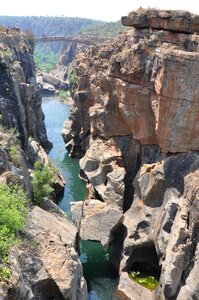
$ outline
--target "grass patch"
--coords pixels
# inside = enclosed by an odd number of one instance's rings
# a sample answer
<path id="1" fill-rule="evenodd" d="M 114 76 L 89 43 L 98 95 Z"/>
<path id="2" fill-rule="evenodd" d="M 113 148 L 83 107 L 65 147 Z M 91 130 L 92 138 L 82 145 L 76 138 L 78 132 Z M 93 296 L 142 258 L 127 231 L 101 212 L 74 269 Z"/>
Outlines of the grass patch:
<path id="1" fill-rule="evenodd" d="M 11 247 L 19 242 L 19 233 L 23 231 L 25 225 L 25 221 L 27 213 L 27 205 L 28 201 L 25 193 L 22 188 L 18 185 L 12 186 L 8 186 L 4 184 L 0 184 L 0 280 L 5 281 L 9 279 L 10 275 L 10 271 L 8 265 L 9 264 L 8 257 L 8 251 Z"/>
<path id="2" fill-rule="evenodd" d="M 62 102 L 66 102 L 70 100 L 71 98 L 70 92 L 68 91 L 60 90 L 59 93 L 59 97 L 61 101 Z"/>
<path id="3" fill-rule="evenodd" d="M 133 272 L 129 273 L 129 277 L 139 284 L 149 289 L 150 290 L 155 290 L 158 285 L 159 281 L 153 276 L 146 276 L 146 277 L 143 275 L 139 273 L 141 272 L 137 271 L 138 272 L 132 271 Z"/>
<path id="4" fill-rule="evenodd" d="M 128 272 L 130 278 L 139 284 L 145 287 L 150 290 L 152 290 L 156 289 L 159 283 L 160 270 L 153 266 L 149 264 L 145 263 L 134 263 L 129 272 L 129 274 Z"/>

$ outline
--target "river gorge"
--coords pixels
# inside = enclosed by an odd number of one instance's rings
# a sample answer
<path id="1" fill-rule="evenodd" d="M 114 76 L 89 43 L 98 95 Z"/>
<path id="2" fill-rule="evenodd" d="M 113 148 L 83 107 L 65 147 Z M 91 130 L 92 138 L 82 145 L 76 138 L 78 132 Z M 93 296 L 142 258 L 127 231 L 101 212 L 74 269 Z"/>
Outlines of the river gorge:
<path id="1" fill-rule="evenodd" d="M 34 43 L 31 35 L 15 29 L 0 27 L 0 216 L 0 300 L 103 300 L 199 300 L 199 292 L 199 144 L 199 16 L 185 11 L 177 11 L 140 8 L 121 18 L 122 25 L 127 27 L 117 37 L 97 42 L 86 48 L 68 45 L 63 49 L 59 63 L 52 73 L 36 75 L 34 60 Z M 61 102 L 55 93 L 60 87 L 71 92 L 73 99 L 71 106 Z M 53 97 L 42 97 L 42 93 L 52 93 Z M 74 47 L 77 54 L 74 60 Z"/>
<path id="2" fill-rule="evenodd" d="M 63 104 L 58 97 L 43 97 L 42 104 L 43 111 L 45 115 L 45 123 L 49 140 L 53 143 L 53 147 L 49 153 L 49 157 L 60 170 L 66 182 L 64 191 L 64 195 L 59 201 L 59 207 L 70 216 L 70 202 L 75 201 L 84 200 L 87 195 L 87 191 L 85 182 L 79 178 L 79 160 L 76 158 L 70 158 L 67 154 L 63 140 L 61 136 L 61 132 L 64 122 L 69 116 L 71 105 Z M 89 290 L 88 300 L 101 300 L 106 299 L 115 300 L 117 299 L 115 293 L 118 282 L 118 275 L 110 261 L 112 255 L 102 249 L 102 245 L 98 242 L 90 241 L 82 241 L 80 247 L 81 252 L 80 255 L 80 259 L 83 265 L 84 275 L 86 279 Z"/>

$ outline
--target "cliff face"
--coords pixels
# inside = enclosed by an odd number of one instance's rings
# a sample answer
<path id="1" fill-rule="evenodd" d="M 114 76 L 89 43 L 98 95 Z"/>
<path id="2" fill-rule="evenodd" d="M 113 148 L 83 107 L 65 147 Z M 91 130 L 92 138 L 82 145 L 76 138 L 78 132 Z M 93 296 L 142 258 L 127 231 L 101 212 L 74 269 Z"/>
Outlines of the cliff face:
<path id="1" fill-rule="evenodd" d="M 31 46 L 29 38 L 21 33 L 14 33 L 6 34 L 4 29 L 2 27 L 0 34 L 0 114 L 2 115 L 1 122 L 4 127 L 9 128 L 15 128 L 19 133 L 23 149 L 27 149 L 28 143 L 28 139 L 30 136 L 39 142 L 45 149 L 49 149 L 52 147 L 51 143 L 47 140 L 46 131 L 44 123 L 44 116 L 41 107 L 41 97 L 36 83 L 33 56 L 33 50 Z"/>
<path id="2" fill-rule="evenodd" d="M 29 204 L 29 212 L 26 227 L 23 233 L 22 242 L 14 249 L 10 249 L 8 255 L 8 259 L 11 276 L 6 282 L 0 281 L 0 299 L 7 300 L 59 299 L 84 300 L 87 298 L 87 290 L 86 283 L 83 277 L 82 267 L 76 251 L 78 247 L 76 243 L 77 231 L 75 227 L 57 207 L 49 200 L 43 198 L 43 209 Z M 19 184 L 23 187 L 29 197 L 32 197 L 31 180 L 29 170 L 30 164 L 27 160 L 28 157 L 32 163 L 36 153 L 44 165 L 49 162 L 46 154 L 41 145 L 46 149 L 50 149 L 52 145 L 47 139 L 43 113 L 41 107 L 41 97 L 36 83 L 34 66 L 32 52 L 28 37 L 22 33 L 18 33 L 14 32 L 7 34 L 5 28 L 0 28 L 0 184 L 13 185 Z M 1 248 L 5 238 L 1 236 Z M 59 182 L 55 182 L 55 188 L 59 186 Z M 0 256 L 0 270 L 2 266 L 2 261 Z M 1 219 L 0 226 L 4 225 Z"/>
<path id="3" fill-rule="evenodd" d="M 137 287 L 125 274 L 137 262 L 151 263 L 160 270 L 160 283 L 158 289 L 150 295 L 151 299 L 193 299 L 194 295 L 199 296 L 199 282 L 196 278 L 197 270 L 198 221 L 199 155 L 199 100 L 198 93 L 199 81 L 199 41 L 197 25 L 199 17 L 185 12 L 139 10 L 122 19 L 124 25 L 136 27 L 123 33 L 113 42 L 109 42 L 91 48 L 77 57 L 78 90 L 75 96 L 74 106 L 69 120 L 64 123 L 63 136 L 71 156 L 80 156 L 81 176 L 87 179 L 97 192 L 98 198 L 110 205 L 115 205 L 125 212 L 124 217 L 123 254 L 120 258 L 120 292 L 130 299 L 150 299 L 146 291 Z M 125 279 L 129 282 L 129 292 L 125 287 Z"/>

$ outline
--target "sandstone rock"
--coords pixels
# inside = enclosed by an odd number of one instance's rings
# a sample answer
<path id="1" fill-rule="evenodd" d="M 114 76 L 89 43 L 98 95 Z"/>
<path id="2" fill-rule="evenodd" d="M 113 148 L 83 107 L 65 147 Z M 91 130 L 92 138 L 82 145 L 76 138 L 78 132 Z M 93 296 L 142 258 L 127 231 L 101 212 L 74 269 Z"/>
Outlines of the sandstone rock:
<path id="1" fill-rule="evenodd" d="M 115 164 L 114 160 L 121 160 L 121 152 L 116 146 L 113 139 L 105 144 L 101 140 L 97 140 L 92 143 L 86 154 L 80 161 L 80 167 L 83 171 L 89 180 L 103 199 L 103 200 L 109 204 L 115 204 L 122 208 L 123 204 L 123 201 L 125 186 L 123 182 L 125 175 L 125 171 L 124 167 Z"/>
<path id="2" fill-rule="evenodd" d="M 69 86 L 68 82 L 62 80 L 52 75 L 48 74 L 43 74 L 43 82 L 44 82 L 51 85 L 52 87 L 53 85 L 56 90 L 67 90 L 65 91 L 69 90 Z"/>
<path id="3" fill-rule="evenodd" d="M 77 232 L 75 227 L 63 215 L 54 213 L 47 212 L 38 207 L 34 207 L 30 213 L 28 218 L 28 222 L 26 232 L 28 233 L 27 240 L 21 245 L 19 249 L 12 253 L 11 260 L 14 273 L 17 269 L 18 278 L 9 290 L 7 298 L 4 300 L 18 299 L 22 300 L 31 299 L 47 299 L 51 298 L 60 300 L 64 299 L 79 300 L 87 300 L 87 290 L 85 281 L 82 274 L 82 267 L 75 250 L 76 244 L 76 236 Z"/>
<path id="4" fill-rule="evenodd" d="M 73 106 L 71 110 L 72 114 L 72 115 L 69 119 L 64 122 L 64 126 L 61 132 L 63 138 L 65 143 L 66 148 L 68 151 L 70 156 L 72 157 L 76 157 L 80 158 L 83 156 L 84 152 L 84 144 L 82 141 L 85 136 L 85 135 L 82 134 L 81 129 L 81 122 L 80 120 L 81 116 L 79 111 Z"/>
<path id="5" fill-rule="evenodd" d="M 73 135 L 68 131 L 68 138 L 67 143 L 69 152 L 73 150 L 77 140 L 79 149 L 86 141 L 88 148 L 88 142 L 85 137 L 90 133 L 94 137 L 109 139 L 115 136 L 122 136 L 131 135 L 143 145 L 159 145 L 164 153 L 172 152 L 173 153 L 199 149 L 198 132 L 198 120 L 197 116 L 199 108 L 197 98 L 197 64 L 193 65 L 198 59 L 198 50 L 199 40 L 197 36 L 165 31 L 139 29 L 133 33 L 130 31 L 120 36 L 114 43 L 114 48 L 111 43 L 106 43 L 101 47 L 97 46 L 78 56 L 76 72 L 79 77 L 78 90 L 75 100 L 75 106 L 70 119 Z M 101 51 L 106 51 L 107 56 L 100 55 Z M 189 76 L 188 74 L 189 66 L 192 70 Z M 78 129 L 74 129 L 78 123 Z"/>
<path id="6" fill-rule="evenodd" d="M 132 206 L 125 214 L 123 223 L 127 231 L 124 243 L 124 249 L 123 258 L 121 262 L 121 270 L 127 269 L 135 262 L 146 262 L 159 268 L 161 267 L 160 284 L 158 293 L 162 299 L 177 298 L 178 292 L 181 298 L 180 293 L 189 295 L 189 291 L 191 278 L 190 270 L 193 259 L 198 237 L 193 234 L 198 226 L 196 221 L 198 214 L 198 195 L 199 181 L 198 177 L 199 163 L 199 159 L 198 154 L 191 153 L 189 154 L 177 155 L 168 157 L 160 163 L 148 165 L 143 165 L 134 182 L 136 192 L 136 196 Z M 199 283 L 196 279 L 191 285 L 197 295 Z M 187 278 L 187 286 L 183 284 L 183 277 Z M 197 270 L 193 268 L 193 274 Z M 180 288 L 184 286 L 181 293 Z"/>
<path id="7" fill-rule="evenodd" d="M 198 150 L 199 142 L 199 124 L 199 120 L 197 114 L 199 107 L 197 97 L 198 75 L 197 62 L 199 59 L 199 53 L 188 53 L 178 50 L 168 51 L 162 52 L 163 57 L 162 66 L 159 70 L 155 84 L 156 92 L 160 95 L 159 100 L 159 115 L 157 121 L 157 134 L 158 142 L 163 151 L 167 152 L 168 150 L 174 153 L 178 151 L 185 152 L 189 149 L 194 150 Z M 176 102 L 172 100 L 176 98 Z M 169 128 L 173 128 L 172 132 Z"/>
<path id="8" fill-rule="evenodd" d="M 199 16 L 192 14 L 187 11 L 162 10 L 154 9 L 139 9 L 136 11 L 131 12 L 127 17 L 122 17 L 122 24 L 125 26 L 132 26 L 136 28 L 147 28 L 149 27 L 160 30 L 162 29 L 174 32 L 193 33 L 198 33 L 199 20 Z"/>
<path id="9" fill-rule="evenodd" d="M 91 200 L 86 200 L 82 203 L 76 202 L 78 203 L 72 202 L 72 209 L 73 217 L 76 222 L 80 223 L 80 231 L 79 233 L 82 240 L 89 240 L 100 241 L 104 248 L 107 250 L 111 244 L 111 243 L 114 238 L 114 233 L 122 223 L 123 215 L 116 207 L 108 205 L 106 203 L 93 199 L 89 199 Z M 80 222 L 79 221 L 80 218 Z"/>
<path id="10" fill-rule="evenodd" d="M 31 142 L 30 140 L 30 145 L 29 145 L 32 149 L 33 154 L 34 152 L 35 157 L 38 156 L 41 162 L 44 166 L 47 166 L 49 163 L 49 159 L 47 154 L 43 148 L 34 140 L 32 140 Z"/>
<path id="11" fill-rule="evenodd" d="M 199 17 L 186 12 L 161 11 L 157 10 L 139 10 L 122 19 L 124 24 L 136 27 L 134 31 L 132 29 L 123 33 L 114 41 L 95 46 L 78 55 L 76 62 L 76 71 L 78 78 L 78 87 L 70 120 L 66 125 L 65 140 L 69 152 L 75 155 L 75 147 L 85 155 L 80 159 L 81 176 L 93 186 L 99 199 L 110 205 L 116 205 L 125 211 L 123 225 L 123 250 L 120 263 L 120 274 L 127 273 L 130 267 L 137 263 L 149 264 L 157 270 L 160 275 L 160 283 L 155 295 L 156 299 L 192 299 L 198 294 L 197 265 L 198 221 L 198 168 L 199 135 L 198 68 L 199 39 L 197 35 Z M 142 298 L 142 288 L 135 286 L 134 294 Z"/>
<path id="12" fill-rule="evenodd" d="M 56 91 L 56 90 L 53 85 L 49 84 L 44 82 L 45 83 L 43 83 L 39 85 L 40 87 L 40 88 L 42 95 L 46 96 L 50 96 L 55 95 Z"/>

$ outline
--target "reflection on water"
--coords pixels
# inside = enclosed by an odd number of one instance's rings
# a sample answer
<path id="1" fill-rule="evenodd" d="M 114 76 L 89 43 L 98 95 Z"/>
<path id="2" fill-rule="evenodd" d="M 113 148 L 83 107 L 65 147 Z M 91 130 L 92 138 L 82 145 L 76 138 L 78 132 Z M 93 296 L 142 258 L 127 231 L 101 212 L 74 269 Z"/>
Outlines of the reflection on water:
<path id="1" fill-rule="evenodd" d="M 42 106 L 45 116 L 45 123 L 46 125 L 48 138 L 53 143 L 53 147 L 49 154 L 50 159 L 54 162 L 60 170 L 66 182 L 64 193 L 64 196 L 60 200 L 59 208 L 66 212 L 70 211 L 70 202 L 84 200 L 87 192 L 85 184 L 78 176 L 79 174 L 79 164 L 78 159 L 73 159 L 67 156 L 64 143 L 60 133 L 63 127 L 64 121 L 68 118 L 70 111 L 70 106 L 60 102 L 58 98 L 53 97 L 43 98 L 43 102 Z M 111 252 L 106 253 L 99 242 L 81 241 L 81 254 L 80 258 L 82 262 L 84 271 L 84 275 L 87 281 L 89 292 L 88 300 L 116 300 L 115 291 L 118 282 L 117 279 L 118 275 L 110 262 Z"/>

